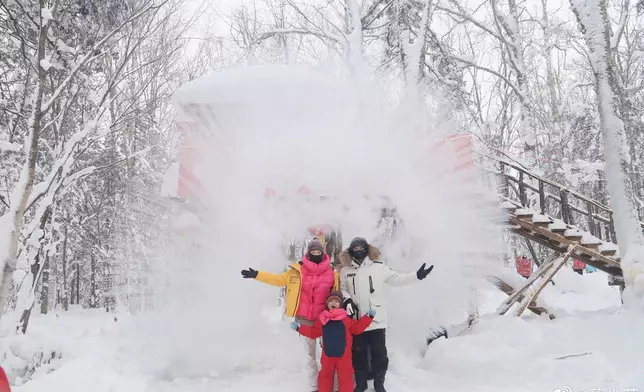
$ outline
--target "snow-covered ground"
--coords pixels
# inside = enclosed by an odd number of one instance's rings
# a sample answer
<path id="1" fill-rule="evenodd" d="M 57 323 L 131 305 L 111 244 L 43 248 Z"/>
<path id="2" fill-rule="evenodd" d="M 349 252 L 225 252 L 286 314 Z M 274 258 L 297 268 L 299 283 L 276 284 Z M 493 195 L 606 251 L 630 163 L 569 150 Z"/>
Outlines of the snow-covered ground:
<path id="1" fill-rule="evenodd" d="M 606 286 L 606 275 L 600 272 L 581 276 L 565 268 L 557 275 L 556 286 L 549 285 L 543 293 L 544 300 L 557 314 L 557 319 L 538 318 L 530 313 L 519 319 L 510 314 L 498 318 L 490 314 L 506 296 L 491 287 L 481 290 L 483 318 L 470 334 L 456 338 L 436 340 L 423 357 L 416 352 L 403 352 L 392 342 L 390 349 L 391 366 L 387 384 L 392 391 L 554 391 L 557 387 L 564 391 L 607 391 L 633 392 L 644 389 L 644 374 L 641 361 L 644 350 L 644 316 L 621 310 L 617 288 Z M 156 354 L 143 355 L 134 338 L 145 333 L 145 316 L 113 315 L 102 312 L 74 309 L 66 313 L 56 312 L 46 316 L 35 315 L 28 336 L 5 337 L 0 340 L 0 359 L 13 379 L 35 353 L 43 350 L 61 352 L 63 357 L 37 369 L 28 382 L 14 388 L 16 392 L 69 392 L 156 391 L 160 392 L 265 391 L 302 391 L 306 378 L 303 367 L 298 367 L 298 358 L 303 357 L 303 350 L 296 344 L 285 347 L 283 339 L 268 342 L 260 349 L 283 354 L 290 353 L 294 360 L 286 362 L 274 361 L 235 366 L 235 371 L 219 374 L 217 368 L 202 367 L 199 374 L 176 378 L 166 373 L 152 371 L 149 362 Z M 202 345 L 203 350 L 226 356 L 206 340 Z M 280 332 L 296 341 L 292 336 L 286 321 L 278 325 Z M 191 355 L 199 357 L 200 353 L 184 352 L 187 361 Z"/>

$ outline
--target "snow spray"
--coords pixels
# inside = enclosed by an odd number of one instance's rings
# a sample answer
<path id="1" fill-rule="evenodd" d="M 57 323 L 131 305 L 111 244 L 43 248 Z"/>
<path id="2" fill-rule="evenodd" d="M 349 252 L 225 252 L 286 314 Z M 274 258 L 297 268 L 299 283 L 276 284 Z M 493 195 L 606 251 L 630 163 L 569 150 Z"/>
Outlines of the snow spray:
<path id="1" fill-rule="evenodd" d="M 472 298 L 472 287 L 499 261 L 498 205 L 472 182 L 452 173 L 453 163 L 446 155 L 430 151 L 431 140 L 441 136 L 441 130 L 427 131 L 437 118 L 428 117 L 423 111 L 385 104 L 384 92 L 373 88 L 355 89 L 350 81 L 317 71 L 291 66 L 268 66 L 228 70 L 193 81 L 177 91 L 174 98 L 177 109 L 198 124 L 201 161 L 195 171 L 202 190 L 199 196 L 201 230 L 189 239 L 198 242 L 189 258 L 172 255 L 165 318 L 162 327 L 167 334 L 168 356 L 184 370 L 194 373 L 225 372 L 242 365 L 251 370 L 264 367 L 304 368 L 305 354 L 299 338 L 289 330 L 285 319 L 266 317 L 266 313 L 282 312 L 276 307 L 279 288 L 241 277 L 240 270 L 248 267 L 274 273 L 284 273 L 288 265 L 285 249 L 289 238 L 301 238 L 311 224 L 329 224 L 342 229 L 345 247 L 353 236 L 361 236 L 382 249 L 387 265 L 404 272 L 416 271 L 423 262 L 436 265 L 430 277 L 409 287 L 392 289 L 390 301 L 390 339 L 403 349 L 415 349 L 423 342 L 428 328 L 442 322 L 463 321 Z M 394 240 L 384 234 L 378 224 L 384 201 L 395 206 L 401 227 Z M 309 191 L 304 196 L 296 192 L 304 186 Z"/>

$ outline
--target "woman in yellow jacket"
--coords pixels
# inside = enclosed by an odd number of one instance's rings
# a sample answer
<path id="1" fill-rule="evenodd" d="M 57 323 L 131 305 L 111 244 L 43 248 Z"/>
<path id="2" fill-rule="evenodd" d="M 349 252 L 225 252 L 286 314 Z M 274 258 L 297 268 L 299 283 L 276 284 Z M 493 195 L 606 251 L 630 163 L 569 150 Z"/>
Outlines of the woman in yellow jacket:
<path id="1" fill-rule="evenodd" d="M 286 317 L 293 317 L 302 325 L 312 326 L 326 306 L 326 300 L 331 291 L 339 290 L 339 274 L 332 269 L 330 263 L 330 257 L 324 253 L 325 248 L 321 241 L 315 239 L 309 243 L 306 254 L 300 262 L 290 265 L 287 271 L 280 274 L 274 274 L 255 270 L 251 268 L 241 271 L 243 278 L 251 278 L 270 285 L 281 287 L 286 287 Z M 309 378 L 312 390 L 317 392 L 317 381 L 318 367 L 316 357 L 316 340 L 307 338 L 306 343 L 308 356 Z"/>

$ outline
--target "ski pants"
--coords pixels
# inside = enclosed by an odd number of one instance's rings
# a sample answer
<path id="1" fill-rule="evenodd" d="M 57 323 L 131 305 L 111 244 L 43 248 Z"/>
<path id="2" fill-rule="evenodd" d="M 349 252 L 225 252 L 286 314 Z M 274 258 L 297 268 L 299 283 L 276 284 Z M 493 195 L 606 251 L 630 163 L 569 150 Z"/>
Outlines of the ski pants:
<path id="1" fill-rule="evenodd" d="M 318 389 L 318 367 L 316 351 L 317 347 L 317 341 L 314 339 L 310 339 L 305 337 L 301 337 L 304 343 L 307 354 L 307 370 L 309 385 L 312 388 L 311 391 L 314 391 Z M 303 325 L 310 326 L 314 325 L 314 320 L 310 320 L 300 317 L 294 318 Z"/>
<path id="2" fill-rule="evenodd" d="M 334 392 L 334 375 L 337 371 L 338 385 L 338 392 L 354 392 L 352 357 L 349 355 L 345 355 L 339 358 L 331 358 L 322 353 L 321 362 L 321 369 L 318 376 L 318 392 Z"/>
<path id="3" fill-rule="evenodd" d="M 367 386 L 368 372 L 368 350 L 371 354 L 371 367 L 374 377 L 374 387 L 378 392 L 384 388 L 385 375 L 388 369 L 389 362 L 386 345 L 386 330 L 383 328 L 366 331 L 359 335 L 354 336 L 353 347 L 353 363 L 356 379 L 356 388 L 359 390 L 366 390 Z"/>

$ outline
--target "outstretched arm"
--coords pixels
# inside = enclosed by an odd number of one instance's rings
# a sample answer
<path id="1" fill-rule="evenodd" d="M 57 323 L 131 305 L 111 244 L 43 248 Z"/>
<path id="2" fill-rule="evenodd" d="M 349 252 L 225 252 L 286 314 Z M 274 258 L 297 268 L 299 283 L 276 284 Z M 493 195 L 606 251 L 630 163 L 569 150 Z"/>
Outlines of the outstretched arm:
<path id="1" fill-rule="evenodd" d="M 257 271 L 257 275 L 255 279 L 260 282 L 274 286 L 283 287 L 287 285 L 287 276 L 288 272 L 284 272 L 280 274 L 274 274 L 262 271 Z"/>
<path id="2" fill-rule="evenodd" d="M 316 339 L 322 336 L 322 325 L 320 321 L 318 320 L 317 319 L 313 326 L 300 325 L 298 329 L 298 331 L 301 335 L 311 339 Z"/>
<path id="3" fill-rule="evenodd" d="M 419 270 L 415 272 L 407 273 L 400 273 L 391 269 L 387 266 L 383 264 L 382 266 L 385 270 L 385 282 L 392 285 L 397 286 L 403 286 L 414 282 L 417 280 L 421 280 L 426 278 L 429 273 L 433 270 L 434 266 L 432 265 L 426 269 L 426 263 L 423 263 Z"/>
<path id="4" fill-rule="evenodd" d="M 358 335 L 362 333 L 367 329 L 372 322 L 374 318 L 368 315 L 364 315 L 358 320 L 352 320 L 352 325 L 351 323 L 350 330 L 351 334 L 356 335 Z"/>
<path id="5" fill-rule="evenodd" d="M 398 272 L 383 264 L 382 267 L 384 272 L 385 280 L 384 278 L 385 283 L 395 286 L 404 286 L 412 283 L 418 281 L 417 272 L 403 273 Z"/>

